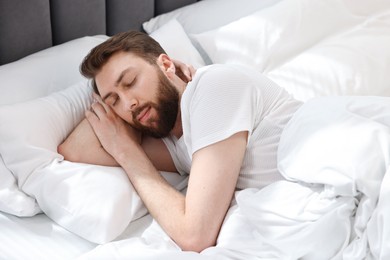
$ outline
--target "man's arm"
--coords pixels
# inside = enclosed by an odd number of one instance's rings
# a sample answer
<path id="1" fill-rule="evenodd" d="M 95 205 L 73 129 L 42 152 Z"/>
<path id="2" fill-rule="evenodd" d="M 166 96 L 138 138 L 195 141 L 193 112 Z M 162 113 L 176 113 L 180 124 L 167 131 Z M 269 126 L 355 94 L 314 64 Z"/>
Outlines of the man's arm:
<path id="1" fill-rule="evenodd" d="M 63 143 L 58 146 L 58 153 L 64 156 L 64 159 L 70 161 L 75 162 L 109 166 L 120 166 L 117 162 L 102 146 L 99 140 L 96 136 L 91 126 L 85 118 L 72 132 Z M 168 150 L 162 140 L 149 137 L 144 137 L 142 140 L 142 147 L 145 151 L 148 157 L 153 163 L 156 168 L 161 171 L 175 172 L 177 171 Z"/>
<path id="2" fill-rule="evenodd" d="M 224 140 L 201 149 L 194 153 L 190 177 L 186 197 L 177 191 L 166 182 L 155 168 L 140 145 L 126 134 L 124 123 L 105 103 L 95 103 L 92 107 L 95 113 L 87 111 L 87 118 L 105 149 L 110 153 L 123 168 L 151 214 L 168 234 L 183 250 L 200 251 L 215 244 L 218 234 L 232 198 L 246 149 L 248 132 L 239 132 Z"/>
<path id="3" fill-rule="evenodd" d="M 245 151 L 246 147 L 247 132 L 240 132 L 222 141 L 199 150 L 193 156 L 193 160 L 187 192 L 185 197 L 175 191 L 156 176 L 152 168 L 149 173 L 141 170 L 143 166 L 134 167 L 129 160 L 122 165 L 126 171 L 131 181 L 151 214 L 173 240 L 184 250 L 200 252 L 209 247 L 214 246 L 224 219 L 232 199 Z"/>

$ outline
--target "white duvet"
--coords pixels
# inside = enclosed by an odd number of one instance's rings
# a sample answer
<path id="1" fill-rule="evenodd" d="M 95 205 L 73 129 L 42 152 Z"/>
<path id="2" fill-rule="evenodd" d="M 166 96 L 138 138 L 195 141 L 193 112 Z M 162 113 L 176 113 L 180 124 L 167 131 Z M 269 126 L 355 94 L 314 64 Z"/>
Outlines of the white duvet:
<path id="1" fill-rule="evenodd" d="M 278 158 L 280 170 L 287 180 L 274 183 L 261 190 L 249 189 L 236 192 L 235 201 L 229 211 L 221 230 L 216 246 L 207 249 L 199 254 L 191 252 L 182 252 L 154 221 L 144 232 L 141 237 L 109 243 L 99 246 L 80 258 L 85 259 L 107 258 L 114 259 L 300 259 L 390 259 L 390 178 L 388 173 L 390 162 L 390 98 L 376 97 L 330 97 L 328 98 L 317 98 L 307 102 L 294 116 L 286 128 L 282 136 Z"/>

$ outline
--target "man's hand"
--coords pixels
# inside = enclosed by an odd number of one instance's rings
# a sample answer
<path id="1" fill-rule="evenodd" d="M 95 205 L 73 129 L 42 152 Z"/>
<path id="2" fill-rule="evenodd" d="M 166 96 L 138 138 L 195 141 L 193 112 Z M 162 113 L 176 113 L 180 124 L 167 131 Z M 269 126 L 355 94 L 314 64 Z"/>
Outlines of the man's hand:
<path id="1" fill-rule="evenodd" d="M 110 106 L 103 102 L 99 95 L 94 94 L 95 102 L 91 106 L 91 110 L 86 111 L 86 117 L 93 129 L 100 142 L 106 151 L 114 157 L 122 152 L 125 147 L 131 143 L 141 145 L 142 137 L 141 133 L 133 128 L 116 114 L 111 108 Z"/>
<path id="2" fill-rule="evenodd" d="M 195 68 L 191 65 L 188 65 L 181 62 L 177 60 L 172 60 L 176 69 L 176 75 L 180 78 L 186 83 L 190 82 L 192 79 L 196 72 Z"/>

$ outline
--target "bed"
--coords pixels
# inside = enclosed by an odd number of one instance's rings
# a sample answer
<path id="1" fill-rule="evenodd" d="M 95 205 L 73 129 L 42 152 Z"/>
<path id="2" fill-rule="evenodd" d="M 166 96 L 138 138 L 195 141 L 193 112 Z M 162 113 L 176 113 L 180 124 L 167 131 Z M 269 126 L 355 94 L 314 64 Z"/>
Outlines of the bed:
<path id="1" fill-rule="evenodd" d="M 116 1 L 82 0 L 68 2 L 57 0 L 9 1 L 0 0 L 0 248 L 0 259 L 355 259 L 390 259 L 390 178 L 388 174 L 390 162 L 390 2 L 386 0 L 186 0 L 120 0 Z M 67 162 L 57 151 L 57 146 L 82 119 L 92 100 L 89 82 L 79 74 L 78 66 L 89 50 L 116 33 L 132 29 L 145 31 L 158 41 L 170 56 L 199 68 L 214 63 L 234 63 L 252 67 L 270 78 L 304 103 L 285 128 L 281 138 L 278 153 L 278 168 L 286 180 L 276 182 L 262 189 L 237 190 L 220 232 L 216 245 L 199 253 L 182 251 L 150 216 L 122 170 L 118 168 Z M 163 176 L 178 190 L 185 192 L 188 176 L 178 176 L 163 172 Z"/>

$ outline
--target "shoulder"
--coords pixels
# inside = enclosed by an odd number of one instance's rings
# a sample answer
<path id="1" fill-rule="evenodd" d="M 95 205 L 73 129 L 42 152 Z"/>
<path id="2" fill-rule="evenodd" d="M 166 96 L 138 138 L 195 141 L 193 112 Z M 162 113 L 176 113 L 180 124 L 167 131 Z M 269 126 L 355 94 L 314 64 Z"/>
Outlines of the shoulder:
<path id="1" fill-rule="evenodd" d="M 257 78 L 259 73 L 249 68 L 235 65 L 217 64 L 201 68 L 196 73 L 191 83 L 188 84 L 187 87 L 182 96 L 181 103 L 182 110 L 184 113 L 201 109 L 214 109 L 219 111 L 220 108 L 233 107 L 234 105 L 241 106 L 243 102 L 249 104 L 255 104 L 261 95 L 261 88 Z"/>
<path id="2" fill-rule="evenodd" d="M 186 91 L 193 95 L 193 94 L 201 92 L 211 92 L 232 89 L 254 88 L 259 85 L 259 78 L 264 77 L 260 73 L 249 67 L 239 65 L 227 64 L 215 64 L 207 66 L 198 69 L 192 81 L 188 85 Z"/>
<path id="3" fill-rule="evenodd" d="M 241 65 L 231 64 L 215 64 L 207 66 L 198 69 L 195 75 L 195 81 L 198 80 L 198 81 L 207 79 L 209 81 L 223 81 L 230 82 L 229 79 L 239 78 L 242 79 L 252 79 L 255 75 L 260 73 L 253 69 L 253 68 Z"/>

